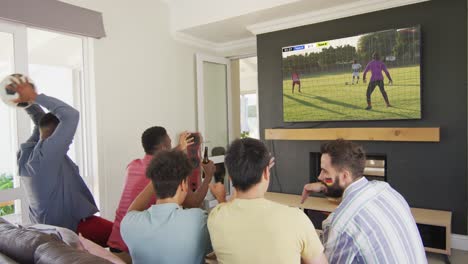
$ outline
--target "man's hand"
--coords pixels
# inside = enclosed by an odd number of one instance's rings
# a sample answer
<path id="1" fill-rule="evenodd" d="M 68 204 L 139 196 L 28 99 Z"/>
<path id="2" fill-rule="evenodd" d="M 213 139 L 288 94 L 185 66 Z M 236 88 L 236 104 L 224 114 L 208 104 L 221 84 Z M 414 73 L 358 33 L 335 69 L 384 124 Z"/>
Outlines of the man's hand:
<path id="1" fill-rule="evenodd" d="M 318 193 L 326 191 L 326 187 L 323 183 L 319 182 L 315 182 L 317 183 L 310 183 L 305 185 L 303 189 L 302 195 L 301 204 L 305 202 L 305 201 L 308 197 L 310 192 Z"/>
<path id="2" fill-rule="evenodd" d="M 202 169 L 205 174 L 205 178 L 204 181 L 207 181 L 205 180 L 211 181 L 212 178 L 216 170 L 216 166 L 214 165 L 213 161 L 208 161 L 210 162 L 206 163 L 207 164 L 201 163 Z"/>
<path id="3" fill-rule="evenodd" d="M 365 77 L 364 79 L 363 77 L 363 83 L 366 83 L 367 82 Z"/>
<path id="4" fill-rule="evenodd" d="M 275 164 L 275 158 L 273 157 L 271 157 L 269 163 L 268 168 L 271 169 Z"/>
<path id="5" fill-rule="evenodd" d="M 15 103 L 27 103 L 35 101 L 36 97 L 37 97 L 37 93 L 33 87 L 28 81 L 27 78 L 24 82 L 21 78 L 12 78 L 11 80 L 14 84 L 8 85 L 7 89 L 18 92 L 19 98 L 13 101 Z M 19 82 L 15 81 L 19 79 Z"/>
<path id="6" fill-rule="evenodd" d="M 187 147 L 193 144 L 194 139 L 189 132 L 185 131 L 179 135 L 179 144 L 177 147 L 180 151 L 184 151 L 188 148 Z"/>
<path id="7" fill-rule="evenodd" d="M 393 84 L 393 80 L 390 79 L 388 83 L 389 86 L 392 86 Z"/>
<path id="8" fill-rule="evenodd" d="M 219 203 L 227 202 L 226 201 L 226 192 L 224 184 L 223 184 L 219 182 L 218 183 L 212 184 L 209 185 L 210 190 L 213 195 Z"/>

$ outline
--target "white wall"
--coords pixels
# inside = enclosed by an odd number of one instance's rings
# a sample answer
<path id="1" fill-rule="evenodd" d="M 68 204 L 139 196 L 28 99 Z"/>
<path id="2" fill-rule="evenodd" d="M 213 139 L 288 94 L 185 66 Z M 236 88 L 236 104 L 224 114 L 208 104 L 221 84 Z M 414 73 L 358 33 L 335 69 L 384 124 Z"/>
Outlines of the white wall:
<path id="1" fill-rule="evenodd" d="M 96 98 L 97 132 L 100 200 L 101 213 L 105 217 L 113 220 L 115 210 L 118 204 L 123 187 L 126 165 L 133 159 L 142 157 L 144 153 L 140 141 L 141 133 L 150 126 L 159 125 L 166 127 L 175 145 L 177 140 L 175 134 L 183 130 L 194 130 L 196 126 L 196 105 L 195 64 L 194 53 L 200 51 L 177 42 L 171 37 L 169 29 L 169 11 L 166 3 L 160 0 L 120 1 L 88 0 L 66 0 L 65 2 L 102 12 L 108 37 L 94 41 Z"/>

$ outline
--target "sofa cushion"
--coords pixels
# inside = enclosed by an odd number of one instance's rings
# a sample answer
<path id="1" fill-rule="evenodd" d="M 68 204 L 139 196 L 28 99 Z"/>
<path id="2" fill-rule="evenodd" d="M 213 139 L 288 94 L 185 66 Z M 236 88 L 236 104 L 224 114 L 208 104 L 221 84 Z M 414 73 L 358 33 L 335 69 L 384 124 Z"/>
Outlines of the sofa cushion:
<path id="1" fill-rule="evenodd" d="M 29 230 L 39 231 L 39 232 L 48 234 L 52 234 L 57 236 L 66 244 L 76 249 L 84 250 L 84 249 L 77 234 L 74 232 L 66 228 L 55 226 L 43 224 L 36 224 L 25 227 Z"/>
<path id="2" fill-rule="evenodd" d="M 58 236 L 44 234 L 40 232 L 35 231 L 27 230 L 23 228 L 14 226 L 0 217 L 0 235 L 2 239 L 0 239 L 0 252 L 6 255 L 16 261 L 22 263 L 34 263 L 34 253 L 36 249 L 39 246 L 50 241 L 59 241 Z"/>
<path id="3" fill-rule="evenodd" d="M 125 262 L 120 258 L 104 248 L 97 244 L 85 238 L 80 235 L 79 238 L 80 242 L 86 251 L 91 254 L 100 257 L 109 261 L 115 264 L 125 264 Z"/>
<path id="4" fill-rule="evenodd" d="M 71 247 L 60 241 L 50 241 L 50 242 L 40 245 L 37 249 L 35 253 L 34 258 L 36 264 L 112 264 L 112 263 L 102 258 L 92 255 L 85 251 L 78 250 Z"/>
<path id="5" fill-rule="evenodd" d="M 1 253 L 0 254 L 0 263 L 5 264 L 17 264 L 19 263 L 13 260 L 7 256 Z"/>

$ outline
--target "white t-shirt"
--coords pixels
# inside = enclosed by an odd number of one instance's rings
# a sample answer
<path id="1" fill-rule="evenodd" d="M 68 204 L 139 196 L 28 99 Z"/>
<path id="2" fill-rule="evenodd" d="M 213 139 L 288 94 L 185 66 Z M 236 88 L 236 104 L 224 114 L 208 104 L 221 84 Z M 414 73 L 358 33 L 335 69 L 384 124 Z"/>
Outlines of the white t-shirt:
<path id="1" fill-rule="evenodd" d="M 360 72 L 358 71 L 362 68 L 361 64 L 357 63 L 356 64 L 352 64 L 352 68 L 353 72 Z"/>

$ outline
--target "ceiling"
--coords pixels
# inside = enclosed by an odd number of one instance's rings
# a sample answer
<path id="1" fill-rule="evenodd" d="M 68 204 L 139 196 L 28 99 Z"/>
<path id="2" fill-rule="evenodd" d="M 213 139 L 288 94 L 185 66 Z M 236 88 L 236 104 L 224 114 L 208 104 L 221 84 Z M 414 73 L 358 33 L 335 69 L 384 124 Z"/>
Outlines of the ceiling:
<path id="1" fill-rule="evenodd" d="M 286 17 L 295 16 L 309 12 L 326 9 L 341 5 L 361 1 L 359 0 L 303 0 L 255 12 L 226 19 L 206 24 L 184 29 L 181 32 L 209 41 L 217 43 L 230 42 L 255 36 L 252 32 L 248 30 L 249 26 L 259 23 L 266 22 Z"/>
<path id="2" fill-rule="evenodd" d="M 202 0 L 163 0 L 168 3 L 171 19 L 171 29 L 175 37 L 183 41 L 206 48 L 211 48 L 217 51 L 225 51 L 248 47 L 255 47 L 255 35 L 307 25 L 386 9 L 423 2 L 431 0 L 258 0 L 254 1 L 248 0 Z"/>

